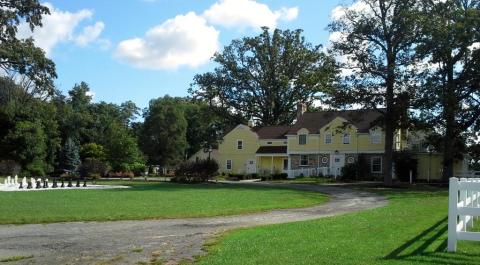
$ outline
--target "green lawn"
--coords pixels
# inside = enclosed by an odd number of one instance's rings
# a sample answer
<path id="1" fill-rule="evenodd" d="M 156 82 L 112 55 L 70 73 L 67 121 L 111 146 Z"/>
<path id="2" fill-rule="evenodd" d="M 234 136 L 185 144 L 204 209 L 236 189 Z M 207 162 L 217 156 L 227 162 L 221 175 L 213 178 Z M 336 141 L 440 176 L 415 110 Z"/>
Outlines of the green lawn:
<path id="1" fill-rule="evenodd" d="M 112 182 L 112 184 L 122 184 L 132 185 L 132 189 L 98 190 L 68 190 L 17 192 L 0 192 L 0 224 L 44 223 L 66 221 L 88 221 L 129 220 L 165 218 L 199 217 L 241 214 L 262 211 L 270 209 L 304 207 L 327 201 L 327 197 L 318 193 L 265 187 L 238 186 L 215 184 L 193 185 L 186 185 L 167 183 L 146 183 L 125 181 L 127 182 Z"/>
<path id="2" fill-rule="evenodd" d="M 228 233 L 208 248 L 209 254 L 199 259 L 200 264 L 321 264 L 472 264 L 480 264 L 480 244 L 476 242 L 459 242 L 458 249 L 458 254 L 445 253 L 447 234 L 447 193 L 443 191 L 420 191 L 376 190 L 390 197 L 390 203 L 386 207 L 335 217 L 317 220 L 239 230 Z"/>

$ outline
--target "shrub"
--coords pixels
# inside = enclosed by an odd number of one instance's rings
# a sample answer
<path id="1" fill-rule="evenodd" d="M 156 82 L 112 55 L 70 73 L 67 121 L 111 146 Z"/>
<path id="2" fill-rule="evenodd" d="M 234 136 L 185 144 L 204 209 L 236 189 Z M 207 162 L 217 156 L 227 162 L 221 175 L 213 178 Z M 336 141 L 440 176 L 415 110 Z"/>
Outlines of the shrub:
<path id="1" fill-rule="evenodd" d="M 275 173 L 277 174 L 272 174 L 272 176 L 271 176 L 273 180 L 284 180 L 288 178 L 288 174 L 286 173 Z"/>
<path id="2" fill-rule="evenodd" d="M 207 181 L 212 178 L 216 175 L 219 168 L 218 164 L 215 160 L 209 159 L 202 159 L 197 161 L 192 162 L 188 161 L 183 163 L 176 169 L 174 178 L 172 178 L 172 181 L 186 183 L 203 182 Z"/>
<path id="3" fill-rule="evenodd" d="M 408 152 L 398 152 L 394 154 L 395 171 L 396 175 L 399 180 L 403 182 L 409 182 L 410 176 L 410 171 L 412 171 L 412 176 L 414 182 L 417 178 L 417 168 L 418 160 L 414 159 L 412 154 Z"/>
<path id="4" fill-rule="evenodd" d="M 115 172 L 109 172 L 108 175 L 109 178 L 133 178 L 134 176 L 135 175 L 131 172 L 125 172 L 117 171 Z"/>
<path id="5" fill-rule="evenodd" d="M 130 164 L 129 167 L 130 171 L 132 171 L 133 172 L 135 176 L 140 176 L 145 174 L 146 169 L 146 165 L 142 163 L 135 162 L 135 163 Z"/>
<path id="6" fill-rule="evenodd" d="M 341 179 L 344 180 L 356 180 L 357 178 L 358 163 L 349 163 L 344 166 L 341 171 Z"/>
<path id="7" fill-rule="evenodd" d="M 239 174 L 229 173 L 228 175 L 228 179 L 231 180 L 241 180 L 245 179 L 245 175 L 241 174 Z"/>
<path id="8" fill-rule="evenodd" d="M 9 175 L 12 176 L 20 174 L 21 168 L 20 164 L 16 162 L 13 160 L 3 160 L 1 161 L 0 162 L 0 175 L 4 175 L 5 176 Z"/>
<path id="9" fill-rule="evenodd" d="M 106 175 L 109 169 L 108 165 L 104 162 L 96 159 L 88 158 L 80 165 L 79 170 L 79 172 L 81 177 L 92 178 L 96 179 L 98 177 Z"/>

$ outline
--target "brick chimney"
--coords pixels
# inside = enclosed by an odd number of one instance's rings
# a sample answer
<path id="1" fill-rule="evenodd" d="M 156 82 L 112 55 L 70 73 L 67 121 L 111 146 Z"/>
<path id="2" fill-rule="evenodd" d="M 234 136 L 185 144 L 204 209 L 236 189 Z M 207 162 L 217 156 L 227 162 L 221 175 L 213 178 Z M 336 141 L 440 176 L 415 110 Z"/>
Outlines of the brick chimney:
<path id="1" fill-rule="evenodd" d="M 306 104 L 302 102 L 298 102 L 300 103 L 297 103 L 297 119 L 301 116 L 306 112 L 307 108 Z"/>

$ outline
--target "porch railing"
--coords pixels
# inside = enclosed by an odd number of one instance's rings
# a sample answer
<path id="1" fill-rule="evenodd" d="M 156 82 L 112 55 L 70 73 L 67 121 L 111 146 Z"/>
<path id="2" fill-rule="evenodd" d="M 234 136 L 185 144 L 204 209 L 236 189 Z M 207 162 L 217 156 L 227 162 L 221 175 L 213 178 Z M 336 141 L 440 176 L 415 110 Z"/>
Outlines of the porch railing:
<path id="1" fill-rule="evenodd" d="M 289 178 L 295 178 L 303 176 L 304 177 L 308 177 L 319 176 L 321 175 L 326 177 L 328 176 L 332 176 L 336 177 L 336 172 L 337 171 L 332 168 L 328 167 L 320 167 L 316 168 L 306 168 L 292 169 L 287 171 Z"/>

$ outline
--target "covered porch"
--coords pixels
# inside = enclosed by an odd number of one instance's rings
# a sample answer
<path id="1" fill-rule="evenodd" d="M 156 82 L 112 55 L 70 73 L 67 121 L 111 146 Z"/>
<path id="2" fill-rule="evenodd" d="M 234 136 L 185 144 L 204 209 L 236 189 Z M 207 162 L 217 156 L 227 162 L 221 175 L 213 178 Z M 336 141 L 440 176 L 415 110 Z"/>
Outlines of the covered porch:
<path id="1" fill-rule="evenodd" d="M 256 153 L 257 165 L 257 173 L 260 175 L 267 175 L 284 173 L 288 173 L 288 165 L 289 163 L 287 153 L 287 146 L 263 146 L 258 149 Z"/>

